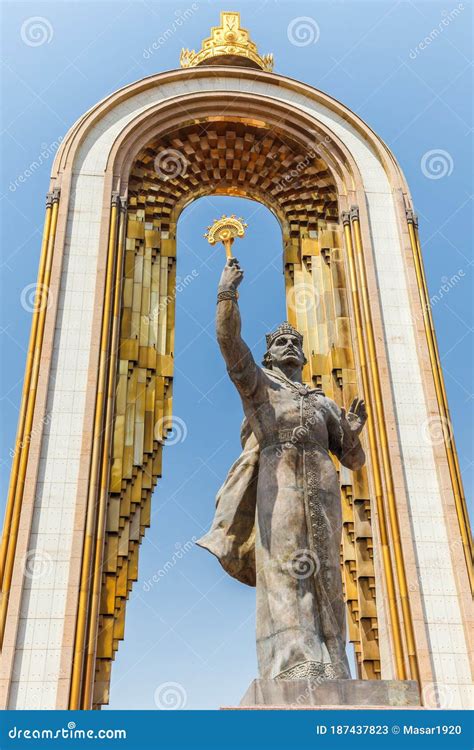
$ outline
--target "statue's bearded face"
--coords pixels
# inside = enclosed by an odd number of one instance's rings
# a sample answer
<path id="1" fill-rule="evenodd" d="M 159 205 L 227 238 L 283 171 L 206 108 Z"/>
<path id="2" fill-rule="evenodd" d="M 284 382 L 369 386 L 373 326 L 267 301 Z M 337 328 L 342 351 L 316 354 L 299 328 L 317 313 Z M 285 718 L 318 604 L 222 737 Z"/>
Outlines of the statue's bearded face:
<path id="1" fill-rule="evenodd" d="M 300 340 L 297 336 L 290 333 L 285 333 L 278 336 L 272 343 L 268 351 L 270 356 L 272 365 L 278 367 L 288 365 L 302 368 L 306 361 Z"/>

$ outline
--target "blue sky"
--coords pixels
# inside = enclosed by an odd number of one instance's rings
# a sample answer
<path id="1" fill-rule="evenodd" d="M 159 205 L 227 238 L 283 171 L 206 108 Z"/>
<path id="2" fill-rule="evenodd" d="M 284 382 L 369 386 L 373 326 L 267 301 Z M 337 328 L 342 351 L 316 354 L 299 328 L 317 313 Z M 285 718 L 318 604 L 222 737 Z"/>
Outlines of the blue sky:
<path id="1" fill-rule="evenodd" d="M 24 308 L 25 290 L 36 278 L 46 194 L 55 144 L 87 109 L 118 88 L 150 74 L 178 67 L 181 47 L 198 48 L 223 9 L 239 11 L 261 53 L 274 52 L 276 72 L 298 79 L 330 94 L 359 114 L 391 147 L 407 178 L 419 216 L 424 259 L 458 451 L 468 496 L 472 496 L 472 211 L 472 65 L 471 6 L 466 3 L 410 2 L 232 2 L 196 2 L 197 11 L 162 43 L 151 47 L 192 3 L 102 1 L 98 2 L 3 3 L 2 85 L 6 103 L 2 115 L 1 213 L 3 234 L 1 276 L 2 414 L 2 509 L 7 490 L 11 448 L 14 442 L 31 315 Z M 202 236 L 207 224 L 224 212 L 245 216 L 250 229 L 237 251 L 246 275 L 241 297 L 245 336 L 259 358 L 263 353 L 263 334 L 284 318 L 280 229 L 270 211 L 250 201 L 211 197 L 195 202 L 182 213 L 178 237 L 178 276 L 194 273 L 195 279 L 177 297 L 176 367 L 174 389 L 174 412 L 185 424 L 186 437 L 165 450 L 164 475 L 153 498 L 152 525 L 141 548 L 140 577 L 128 604 L 125 642 L 121 644 L 112 675 L 111 708 L 155 708 L 165 682 L 176 683 L 185 708 L 212 708 L 237 703 L 256 673 L 254 637 L 254 591 L 225 576 L 210 554 L 186 543 L 201 535 L 211 520 L 215 494 L 239 448 L 240 402 L 227 379 L 214 337 L 215 291 L 223 260 L 222 250 L 210 248 Z M 288 25 L 304 16 L 319 33 L 314 43 L 298 46 L 289 41 Z M 27 20 L 39 16 L 47 38 L 43 44 L 28 44 Z M 421 168 L 430 151 L 441 152 L 441 173 Z M 146 583 L 168 562 L 172 569 L 147 590 Z M 27 177 L 31 163 L 40 160 L 42 164 Z"/>

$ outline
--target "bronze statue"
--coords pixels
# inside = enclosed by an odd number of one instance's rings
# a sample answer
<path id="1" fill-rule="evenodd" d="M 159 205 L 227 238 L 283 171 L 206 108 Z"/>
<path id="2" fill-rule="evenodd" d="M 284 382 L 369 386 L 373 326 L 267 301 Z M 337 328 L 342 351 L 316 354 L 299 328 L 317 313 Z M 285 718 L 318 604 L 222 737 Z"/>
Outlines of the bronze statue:
<path id="1" fill-rule="evenodd" d="M 257 652 L 261 678 L 294 679 L 309 677 L 323 679 L 351 678 L 345 647 L 345 610 L 339 561 L 342 523 L 339 479 L 329 451 L 348 469 L 359 469 L 366 459 L 358 437 L 368 417 L 363 400 L 355 399 L 347 413 L 319 390 L 302 384 L 302 369 L 305 363 L 302 335 L 286 322 L 267 336 L 267 350 L 260 368 L 242 338 L 237 289 L 244 276 L 236 258 L 229 257 L 219 283 L 217 311 L 217 337 L 230 377 L 241 397 L 245 416 L 241 436 L 243 452 L 234 464 L 218 494 L 216 511 L 212 528 L 198 543 L 216 555 L 228 574 L 249 585 L 256 586 L 257 604 Z"/>

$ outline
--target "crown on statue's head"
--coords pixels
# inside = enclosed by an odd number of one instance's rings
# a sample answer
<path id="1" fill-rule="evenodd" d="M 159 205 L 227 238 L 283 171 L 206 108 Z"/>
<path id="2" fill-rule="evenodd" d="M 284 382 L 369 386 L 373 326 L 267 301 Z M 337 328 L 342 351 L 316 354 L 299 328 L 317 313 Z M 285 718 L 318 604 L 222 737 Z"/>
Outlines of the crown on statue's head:
<path id="1" fill-rule="evenodd" d="M 302 334 L 298 331 L 288 322 L 284 321 L 276 330 L 270 333 L 266 334 L 266 341 L 267 349 L 269 349 L 275 340 L 281 335 L 288 335 L 290 334 L 296 336 L 302 345 L 303 339 Z"/>

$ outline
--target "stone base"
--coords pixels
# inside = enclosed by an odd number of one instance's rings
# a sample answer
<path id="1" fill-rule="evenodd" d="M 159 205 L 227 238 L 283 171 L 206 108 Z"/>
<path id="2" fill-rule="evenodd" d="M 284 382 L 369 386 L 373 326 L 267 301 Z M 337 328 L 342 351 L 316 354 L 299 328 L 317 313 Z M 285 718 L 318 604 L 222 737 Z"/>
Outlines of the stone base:
<path id="1" fill-rule="evenodd" d="M 377 680 L 352 680 L 348 679 L 330 680 L 319 682 L 315 679 L 283 680 L 267 680 L 257 679 L 252 682 L 240 703 L 241 708 L 312 708 L 328 707 L 335 708 L 407 708 L 420 706 L 420 699 L 417 681 Z"/>

